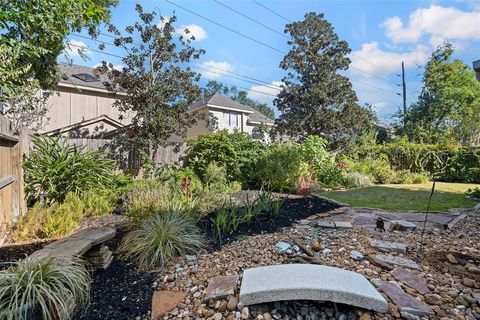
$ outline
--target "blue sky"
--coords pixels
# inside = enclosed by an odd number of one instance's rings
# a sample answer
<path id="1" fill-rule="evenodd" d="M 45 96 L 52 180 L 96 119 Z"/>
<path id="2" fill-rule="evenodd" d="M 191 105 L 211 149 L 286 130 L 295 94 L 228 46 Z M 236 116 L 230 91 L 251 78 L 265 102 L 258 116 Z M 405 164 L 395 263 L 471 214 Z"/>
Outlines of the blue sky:
<path id="1" fill-rule="evenodd" d="M 287 20 L 294 21 L 302 20 L 305 13 L 313 11 L 324 13 L 327 20 L 332 24 L 340 38 L 348 42 L 352 50 L 352 67 L 346 74 L 351 80 L 360 102 L 373 104 L 380 118 L 389 123 L 391 115 L 401 106 L 399 76 L 402 61 L 406 61 L 407 101 L 412 102 L 419 93 L 422 70 L 418 68 L 425 63 L 435 46 L 445 40 L 453 41 L 457 48 L 455 55 L 470 66 L 473 60 L 480 59 L 480 1 L 459 0 L 455 1 L 327 1 L 277 1 L 257 0 L 262 4 L 280 15 L 275 14 L 250 0 L 227 1 L 217 0 L 279 32 L 283 32 Z M 179 35 L 186 26 L 197 38 L 193 46 L 206 49 L 206 54 L 193 65 L 213 72 L 196 69 L 203 74 L 202 83 L 212 79 L 250 89 L 249 96 L 263 102 L 271 103 L 285 73 L 278 67 L 284 53 L 288 51 L 287 38 L 252 21 L 232 11 L 213 0 L 170 0 L 178 5 L 275 48 L 275 50 L 231 32 L 213 23 L 162 0 L 146 0 L 140 1 L 120 0 L 120 4 L 112 10 L 112 21 L 119 29 L 135 22 L 137 18 L 134 8 L 137 1 L 147 10 L 159 10 L 163 16 L 170 16 L 175 12 L 177 18 L 176 27 Z M 75 50 L 69 54 L 74 63 L 93 66 L 104 60 L 121 65 L 121 59 L 88 50 L 89 60 L 82 60 Z M 97 49 L 98 43 L 72 34 L 68 40 L 73 44 Z M 229 77 L 235 74 L 219 71 L 225 70 L 257 79 L 263 83 L 254 84 Z M 124 54 L 120 49 L 107 46 L 106 52 L 119 55 Z M 99 36 L 100 40 L 111 41 L 108 37 Z"/>

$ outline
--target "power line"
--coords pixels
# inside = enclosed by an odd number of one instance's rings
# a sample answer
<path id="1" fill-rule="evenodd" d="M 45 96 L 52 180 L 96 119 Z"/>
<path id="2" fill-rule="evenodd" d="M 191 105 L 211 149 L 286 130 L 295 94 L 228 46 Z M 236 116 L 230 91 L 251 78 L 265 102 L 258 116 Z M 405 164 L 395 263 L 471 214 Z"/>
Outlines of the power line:
<path id="1" fill-rule="evenodd" d="M 217 0 L 213 0 L 216 2 L 221 5 L 238 14 L 239 15 L 243 16 L 243 17 L 248 19 L 265 28 L 279 35 L 288 39 L 291 39 L 283 33 L 280 32 L 262 23 L 257 20 L 250 17 L 251 16 L 246 15 L 231 7 Z"/>
<path id="2" fill-rule="evenodd" d="M 100 53 L 105 55 L 123 59 L 124 57 L 109 53 L 104 51 L 92 49 L 86 46 L 82 46 L 73 44 L 69 44 L 72 46 L 88 50 L 94 52 Z M 235 86 L 242 89 L 247 90 L 258 93 L 274 97 L 278 97 L 276 95 L 264 92 L 249 88 L 244 87 L 234 84 L 222 81 L 223 82 L 230 85 Z M 199 67 L 192 66 L 192 67 L 197 68 Z M 260 85 L 259 83 L 255 83 L 255 84 Z M 210 72 L 214 72 L 209 70 L 208 70 Z M 241 81 L 245 81 L 247 80 L 243 80 Z M 246 82 L 250 82 L 252 81 L 248 81 Z"/>
<path id="3" fill-rule="evenodd" d="M 369 63 L 373 65 L 390 73 L 392 72 L 392 71 L 386 68 L 376 64 L 368 60 L 353 53 L 351 53 L 349 54 L 359 59 Z M 394 74 L 399 77 L 402 75 L 398 74 Z"/>
<path id="4" fill-rule="evenodd" d="M 242 33 L 222 24 L 208 18 L 188 9 L 177 4 L 169 0 L 164 0 L 167 2 L 181 9 L 197 16 L 203 19 L 223 28 L 229 31 L 239 35 L 245 38 L 255 42 L 266 47 L 283 54 L 287 54 L 286 52 L 276 48 L 272 46 Z"/>
<path id="5" fill-rule="evenodd" d="M 283 16 L 262 4 L 255 0 L 252 0 L 253 2 L 262 7 L 268 11 L 274 14 L 288 22 L 290 22 L 292 21 L 287 18 Z"/>
<path id="6" fill-rule="evenodd" d="M 350 79 L 350 81 L 366 86 L 367 86 L 378 89 L 384 91 L 394 93 L 397 95 L 401 95 L 401 94 L 392 90 L 387 89 L 383 88 L 377 86 L 362 82 L 356 80 Z"/>

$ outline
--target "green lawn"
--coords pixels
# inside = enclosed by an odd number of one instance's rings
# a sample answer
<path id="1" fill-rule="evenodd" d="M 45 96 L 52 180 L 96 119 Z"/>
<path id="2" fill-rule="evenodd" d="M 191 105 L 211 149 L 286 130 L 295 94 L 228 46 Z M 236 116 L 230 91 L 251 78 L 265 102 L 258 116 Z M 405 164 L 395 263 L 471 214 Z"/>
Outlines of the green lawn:
<path id="1" fill-rule="evenodd" d="M 425 184 L 393 185 L 380 185 L 363 188 L 346 190 L 322 192 L 318 195 L 341 202 L 346 203 L 354 207 L 361 207 L 376 208 L 395 211 L 425 211 L 427 207 L 429 194 L 433 183 Z M 471 208 L 477 203 L 470 199 L 465 199 L 465 190 L 479 185 L 472 184 L 452 183 L 447 183 L 437 182 L 430 209 L 430 211 L 446 211 L 451 208 Z"/>

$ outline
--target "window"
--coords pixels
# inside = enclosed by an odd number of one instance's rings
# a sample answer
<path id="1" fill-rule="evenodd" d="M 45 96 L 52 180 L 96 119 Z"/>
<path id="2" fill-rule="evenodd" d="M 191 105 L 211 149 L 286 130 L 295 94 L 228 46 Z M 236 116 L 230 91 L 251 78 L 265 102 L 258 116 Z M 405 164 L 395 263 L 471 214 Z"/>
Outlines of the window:
<path id="1" fill-rule="evenodd" d="M 241 128 L 241 114 L 237 112 L 224 112 L 223 115 L 223 124 L 225 127 L 236 128 L 238 129 Z"/>
<path id="2" fill-rule="evenodd" d="M 73 76 L 83 81 L 88 82 L 95 82 L 100 80 L 94 76 L 94 75 L 86 73 L 80 73 L 78 74 L 73 74 Z"/>

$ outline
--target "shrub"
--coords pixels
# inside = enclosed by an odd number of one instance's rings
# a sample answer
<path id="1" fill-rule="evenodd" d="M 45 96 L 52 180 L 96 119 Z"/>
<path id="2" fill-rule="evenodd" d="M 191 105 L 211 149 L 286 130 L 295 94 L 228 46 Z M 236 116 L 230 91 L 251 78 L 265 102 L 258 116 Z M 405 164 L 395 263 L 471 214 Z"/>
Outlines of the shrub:
<path id="1" fill-rule="evenodd" d="M 210 163 L 215 162 L 219 165 L 225 167 L 228 181 L 240 181 L 245 187 L 254 184 L 253 180 L 256 160 L 263 154 L 265 148 L 262 143 L 254 140 L 247 134 L 239 132 L 229 133 L 225 130 L 220 131 L 200 136 L 188 142 L 188 147 L 187 154 L 185 158 L 185 165 L 191 168 L 204 182 L 207 167 Z"/>
<path id="2" fill-rule="evenodd" d="M 413 177 L 412 173 L 408 170 L 399 170 L 401 171 L 396 171 L 395 174 L 394 178 L 392 182 L 394 183 L 401 184 L 412 184 L 413 182 Z"/>
<path id="3" fill-rule="evenodd" d="M 73 193 L 69 193 L 66 197 L 64 202 L 58 205 L 52 213 L 48 216 L 44 226 L 42 232 L 47 238 L 56 238 L 65 236 L 69 234 L 77 228 L 79 223 L 84 216 L 84 212 L 85 206 L 81 199 Z"/>
<path id="4" fill-rule="evenodd" d="M 107 190 L 98 190 L 100 191 L 93 190 L 89 190 L 82 195 L 81 198 L 85 206 L 84 213 L 85 216 L 100 216 L 107 215 L 113 212 L 115 208 L 115 204 L 116 198 L 115 194 L 111 191 Z"/>
<path id="5" fill-rule="evenodd" d="M 371 180 L 367 175 L 357 172 L 353 171 L 354 172 L 348 172 L 345 177 L 344 182 L 345 186 L 349 188 L 360 188 L 367 187 L 373 185 L 373 184 Z"/>
<path id="6" fill-rule="evenodd" d="M 384 157 L 378 157 L 380 158 L 371 159 L 369 158 L 361 160 L 355 161 L 346 161 L 347 167 L 351 170 L 359 172 L 366 175 L 373 181 L 376 183 L 389 183 L 393 182 L 395 176 L 395 172 L 391 169 L 389 161 Z"/>
<path id="7" fill-rule="evenodd" d="M 269 146 L 266 152 L 261 156 L 256 165 L 255 174 L 259 185 L 267 185 L 271 190 L 285 191 L 289 191 L 294 189 L 296 183 L 302 174 L 303 163 L 303 159 L 300 146 L 292 143 L 286 143 Z"/>
<path id="8" fill-rule="evenodd" d="M 182 191 L 184 195 L 191 196 L 195 193 L 197 193 L 202 190 L 202 183 L 199 177 L 195 174 L 191 168 L 183 168 L 173 173 L 172 176 L 175 182 L 175 186 L 177 189 Z"/>
<path id="9" fill-rule="evenodd" d="M 10 320 L 19 319 L 23 320 L 32 319 L 71 319 L 75 309 L 86 305 L 89 299 L 90 275 L 80 258 L 69 256 L 43 256 L 35 258 L 27 258 L 16 262 L 6 270 L 0 271 L 0 318 Z"/>
<path id="10" fill-rule="evenodd" d="M 429 176 L 425 173 L 412 173 L 413 177 L 412 178 L 412 182 L 415 184 L 423 184 L 429 182 L 430 180 Z"/>
<path id="11" fill-rule="evenodd" d="M 55 138 L 40 136 L 33 136 L 34 149 L 30 155 L 26 157 L 23 163 L 25 174 L 25 189 L 26 195 L 29 201 L 36 201 L 44 197 L 48 202 L 55 201 L 59 202 L 63 201 L 68 193 L 72 192 L 78 195 L 88 190 L 107 188 L 112 182 L 112 170 L 114 166 L 114 162 L 106 158 L 106 154 L 102 151 L 86 151 L 84 147 L 79 147 L 68 144 L 61 137 Z"/>
<path id="12" fill-rule="evenodd" d="M 473 198 L 480 199 L 480 188 L 478 187 L 473 187 L 475 188 L 470 188 L 466 191 L 466 195 Z"/>
<path id="13" fill-rule="evenodd" d="M 27 213 L 20 217 L 15 226 L 13 237 L 16 242 L 23 241 L 34 238 L 43 238 L 44 236 L 42 232 L 45 224 L 49 216 L 52 215 L 58 205 L 59 204 L 55 203 L 50 206 L 46 204 L 41 202 L 37 202 L 34 206 L 27 211 Z"/>
<path id="14" fill-rule="evenodd" d="M 301 177 L 297 183 L 295 189 L 296 194 L 304 196 L 308 196 L 311 194 L 314 184 L 315 186 L 315 182 L 313 179 L 309 178 L 305 178 Z"/>
<path id="15" fill-rule="evenodd" d="M 124 258 L 133 260 L 141 269 L 150 269 L 157 266 L 163 266 L 177 257 L 188 253 L 195 252 L 204 247 L 204 240 L 196 224 L 194 219 L 184 214 L 172 212 L 155 213 L 142 220 L 136 220 L 131 229 L 121 242 L 119 249 Z"/>

